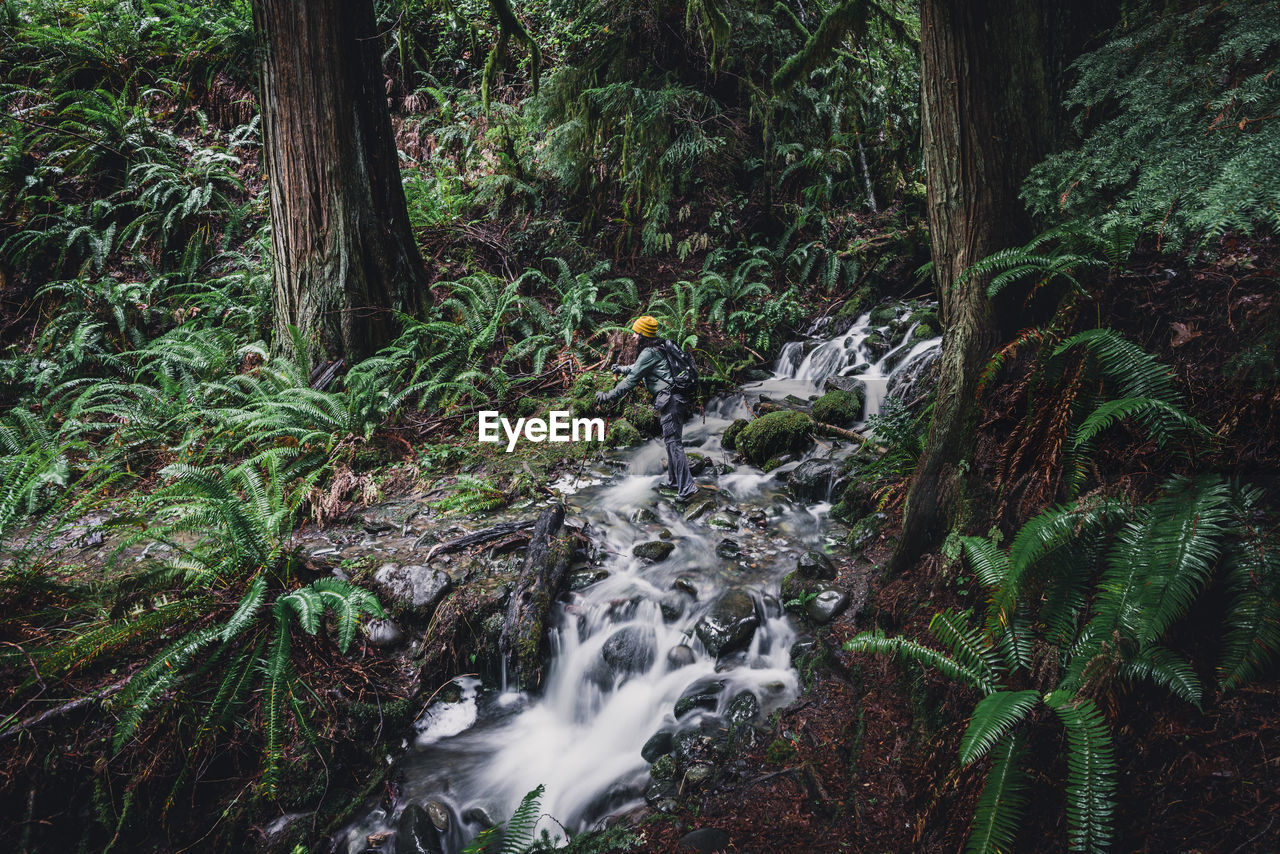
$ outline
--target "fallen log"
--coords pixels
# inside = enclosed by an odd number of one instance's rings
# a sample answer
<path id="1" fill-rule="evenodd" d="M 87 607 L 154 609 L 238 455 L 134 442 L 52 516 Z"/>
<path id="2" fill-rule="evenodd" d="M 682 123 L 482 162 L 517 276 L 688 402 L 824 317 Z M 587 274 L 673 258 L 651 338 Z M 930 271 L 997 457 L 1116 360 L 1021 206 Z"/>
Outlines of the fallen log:
<path id="1" fill-rule="evenodd" d="M 887 448 L 874 442 L 871 438 L 858 432 L 815 420 L 813 424 L 815 433 L 832 437 L 840 438 L 859 443 L 878 454 L 885 454 Z"/>
<path id="2" fill-rule="evenodd" d="M 424 559 L 428 562 L 437 554 L 453 552 L 474 545 L 507 536 L 535 525 L 537 519 L 529 519 L 501 523 L 487 529 L 467 534 L 433 545 Z M 415 548 L 419 545 L 426 534 L 414 543 Z"/>
<path id="3" fill-rule="evenodd" d="M 565 506 L 557 505 L 544 511 L 539 517 L 532 533 L 522 568 L 508 601 L 506 616 L 499 642 L 499 647 L 509 673 L 520 687 L 532 690 L 540 685 L 547 641 L 546 629 L 552 603 L 562 585 L 573 553 L 576 537 L 573 532 L 564 529 Z"/>

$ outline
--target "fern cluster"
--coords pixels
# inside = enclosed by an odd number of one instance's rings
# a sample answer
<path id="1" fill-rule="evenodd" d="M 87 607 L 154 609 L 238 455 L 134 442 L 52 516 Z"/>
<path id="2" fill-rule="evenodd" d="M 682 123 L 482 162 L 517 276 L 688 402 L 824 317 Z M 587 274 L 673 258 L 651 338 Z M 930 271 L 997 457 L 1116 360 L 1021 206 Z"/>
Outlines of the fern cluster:
<path id="1" fill-rule="evenodd" d="M 1116 768 L 1109 724 L 1096 702 L 1123 681 L 1148 681 L 1199 708 L 1203 690 L 1194 666 L 1168 644 L 1171 634 L 1215 578 L 1231 593 L 1221 617 L 1222 647 L 1216 671 L 1219 689 L 1235 688 L 1256 675 L 1280 648 L 1280 542 L 1258 527 L 1260 492 L 1211 477 L 1170 480 L 1153 503 L 1135 506 L 1115 500 L 1093 500 L 1051 509 L 1025 523 L 1006 550 L 985 537 L 962 537 L 963 550 L 978 582 L 988 591 L 988 606 L 981 622 L 946 610 L 934 616 L 929 628 L 942 649 L 875 631 L 854 637 L 845 648 L 891 655 L 932 668 L 982 693 L 960 743 L 960 763 L 969 766 L 990 755 L 986 782 L 975 811 L 968 849 L 977 852 L 1014 850 L 1018 827 L 1027 807 L 1025 792 L 1026 738 L 1040 708 L 1049 709 L 1066 731 L 1068 840 L 1073 851 L 1106 851 L 1112 838 Z M 1052 667 L 1038 665 L 1034 649 L 1052 650 Z"/>

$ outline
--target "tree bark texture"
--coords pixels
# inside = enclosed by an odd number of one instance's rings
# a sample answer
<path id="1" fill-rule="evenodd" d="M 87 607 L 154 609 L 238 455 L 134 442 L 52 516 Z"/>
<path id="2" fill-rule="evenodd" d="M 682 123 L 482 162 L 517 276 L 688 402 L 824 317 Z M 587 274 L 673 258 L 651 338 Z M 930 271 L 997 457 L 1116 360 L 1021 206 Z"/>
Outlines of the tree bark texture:
<path id="1" fill-rule="evenodd" d="M 395 333 L 395 310 L 412 311 L 427 303 L 425 270 L 411 232 L 379 59 L 380 47 L 371 0 L 254 0 L 253 6 L 261 53 L 259 67 L 264 143 L 264 163 L 269 181 L 274 261 L 274 322 L 277 349 L 293 350 L 289 326 L 296 326 L 305 338 L 310 360 L 361 359 L 388 343 Z"/>
<path id="2" fill-rule="evenodd" d="M 1034 0 L 923 0 L 921 5 L 922 101 L 922 143 L 927 181 L 927 203 L 931 243 L 944 337 L 936 402 L 928 440 L 906 500 L 902 537 L 892 564 L 899 571 L 940 538 L 947 528 L 966 522 L 969 468 L 976 432 L 978 376 L 999 338 L 997 318 L 986 295 L 987 279 L 960 280 L 962 271 L 995 251 L 1025 242 L 1030 236 L 1030 221 L 1018 191 L 1030 168 L 1048 153 L 1054 127 L 1046 65 L 1050 5 Z"/>

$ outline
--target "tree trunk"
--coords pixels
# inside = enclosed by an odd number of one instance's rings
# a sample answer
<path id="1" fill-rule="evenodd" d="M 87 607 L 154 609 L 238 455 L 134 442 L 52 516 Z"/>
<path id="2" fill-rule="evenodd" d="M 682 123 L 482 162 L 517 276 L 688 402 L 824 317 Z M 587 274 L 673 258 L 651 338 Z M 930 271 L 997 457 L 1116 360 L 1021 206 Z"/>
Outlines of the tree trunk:
<path id="1" fill-rule="evenodd" d="M 306 353 L 294 353 L 299 358 L 354 361 L 375 352 L 395 335 L 395 310 L 413 311 L 428 301 L 424 267 L 411 233 L 379 59 L 381 43 L 376 31 L 372 0 L 252 0 L 260 47 L 260 100 L 262 106 L 265 168 L 269 179 L 274 261 L 274 315 L 276 347 L 286 352 L 295 349 L 289 327 L 298 327 L 305 341 Z"/>
<path id="2" fill-rule="evenodd" d="M 1018 191 L 1030 168 L 1048 153 L 1053 129 L 1045 56 L 1049 56 L 1046 5 L 1036 0 L 923 0 L 921 7 L 922 99 L 922 135 L 931 246 L 945 335 L 936 402 L 927 443 L 905 503 L 903 531 L 892 567 L 901 570 L 949 529 L 970 521 L 967 500 L 978 410 L 976 392 L 979 373 L 998 340 L 997 318 L 986 295 L 987 279 L 958 280 L 964 269 L 998 250 L 1025 242 L 1030 237 L 1030 222 Z"/>

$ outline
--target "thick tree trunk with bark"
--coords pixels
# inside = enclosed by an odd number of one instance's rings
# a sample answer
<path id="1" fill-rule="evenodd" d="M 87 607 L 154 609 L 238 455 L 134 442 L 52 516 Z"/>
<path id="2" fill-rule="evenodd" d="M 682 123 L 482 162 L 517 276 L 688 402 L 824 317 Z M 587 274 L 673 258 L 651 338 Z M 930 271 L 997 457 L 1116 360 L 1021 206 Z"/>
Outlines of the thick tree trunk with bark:
<path id="1" fill-rule="evenodd" d="M 903 531 L 893 566 L 902 569 L 951 527 L 969 520 L 966 500 L 978 409 L 976 395 L 979 372 L 998 341 L 998 322 L 986 295 L 987 279 L 959 280 L 963 270 L 994 252 L 1027 241 L 1031 225 L 1018 191 L 1030 168 L 1048 153 L 1054 126 L 1046 58 L 1050 56 L 1047 5 L 1036 0 L 923 0 L 921 5 L 922 121 L 931 247 L 945 335 L 935 408 L 926 449 L 918 466 L 906 502 Z"/>
<path id="2" fill-rule="evenodd" d="M 274 258 L 276 347 L 288 351 L 293 348 L 289 326 L 301 329 L 311 359 L 361 359 L 389 342 L 395 331 L 395 310 L 414 310 L 427 302 L 426 276 L 410 228 L 379 59 L 380 46 L 371 0 L 253 0 L 255 23 L 260 43 L 260 97 L 263 117 L 264 163 L 269 179 Z"/>

